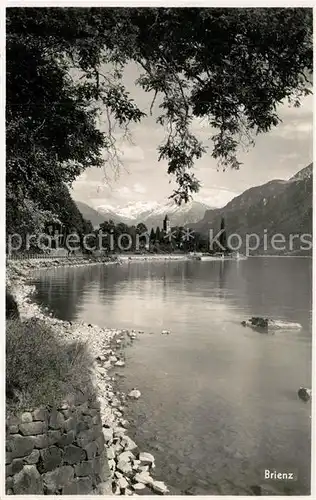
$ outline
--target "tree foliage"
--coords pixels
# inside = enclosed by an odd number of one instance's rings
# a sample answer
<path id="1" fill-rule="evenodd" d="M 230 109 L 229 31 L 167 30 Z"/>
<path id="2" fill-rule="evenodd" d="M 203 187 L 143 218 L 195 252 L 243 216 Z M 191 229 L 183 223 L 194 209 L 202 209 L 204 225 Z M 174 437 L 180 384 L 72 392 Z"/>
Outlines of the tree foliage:
<path id="1" fill-rule="evenodd" d="M 177 186 L 172 196 L 176 202 L 188 201 L 191 194 L 199 190 L 199 182 L 193 171 L 194 164 L 206 151 L 206 146 L 191 132 L 194 116 L 205 120 L 210 128 L 213 147 L 211 154 L 224 167 L 239 169 L 238 148 L 245 139 L 251 144 L 255 135 L 269 130 L 278 124 L 277 105 L 287 100 L 298 107 L 301 97 L 309 93 L 312 68 L 312 8 L 248 8 L 238 9 L 216 8 L 7 8 L 7 109 L 7 188 L 9 197 L 19 189 L 19 200 L 28 197 L 35 202 L 41 202 L 43 189 L 63 182 L 69 186 L 86 167 L 104 165 L 104 159 L 116 166 L 119 161 L 115 141 L 115 126 L 127 134 L 129 123 L 139 121 L 146 115 L 131 98 L 123 82 L 124 67 L 131 61 L 141 68 L 142 74 L 136 83 L 146 92 L 159 97 L 157 122 L 165 128 L 165 140 L 158 148 L 158 158 L 168 162 L 168 173 L 176 178 Z M 101 131 L 97 122 L 101 114 L 107 121 L 107 131 Z"/>

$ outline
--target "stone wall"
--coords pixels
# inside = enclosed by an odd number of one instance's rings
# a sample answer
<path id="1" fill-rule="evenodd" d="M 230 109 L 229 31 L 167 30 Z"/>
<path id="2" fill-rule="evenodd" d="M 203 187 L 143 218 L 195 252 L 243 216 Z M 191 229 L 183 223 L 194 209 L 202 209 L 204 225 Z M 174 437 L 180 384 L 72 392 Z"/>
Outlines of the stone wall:
<path id="1" fill-rule="evenodd" d="M 98 494 L 103 485 L 107 482 L 110 476 L 100 415 L 100 406 L 98 402 L 87 398 L 86 401 L 77 402 L 70 406 L 65 404 L 58 408 L 44 408 L 30 409 L 19 414 L 10 414 L 6 421 L 6 494 L 13 494 Z"/>

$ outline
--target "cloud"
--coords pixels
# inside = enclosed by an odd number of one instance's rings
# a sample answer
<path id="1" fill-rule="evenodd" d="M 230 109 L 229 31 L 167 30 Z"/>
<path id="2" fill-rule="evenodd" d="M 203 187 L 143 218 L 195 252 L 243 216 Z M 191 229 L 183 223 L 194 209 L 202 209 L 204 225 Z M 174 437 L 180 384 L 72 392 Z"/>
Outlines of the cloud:
<path id="1" fill-rule="evenodd" d="M 133 186 L 133 189 L 135 193 L 143 194 L 147 192 L 147 190 L 143 185 L 139 183 L 135 183 Z"/>
<path id="2" fill-rule="evenodd" d="M 286 139 L 290 139 L 299 138 L 301 139 L 312 134 L 313 126 L 312 118 L 309 120 L 301 120 L 303 121 L 296 120 L 285 124 L 281 124 L 274 130 L 274 134 L 278 136 Z"/>
<path id="3" fill-rule="evenodd" d="M 212 188 L 201 188 L 198 194 L 194 196 L 194 200 L 208 205 L 213 208 L 220 208 L 224 206 L 235 197 L 241 193 L 223 187 L 217 186 Z"/>
<path id="4" fill-rule="evenodd" d="M 115 192 L 120 196 L 124 198 L 130 197 L 131 195 L 131 189 L 126 186 L 123 186 L 123 187 L 115 189 Z"/>
<path id="5" fill-rule="evenodd" d="M 301 155 L 297 152 L 291 152 L 289 153 L 285 153 L 280 155 L 279 158 L 280 163 L 286 163 L 290 161 L 298 159 L 300 156 Z"/>
<path id="6" fill-rule="evenodd" d="M 132 146 L 124 145 L 120 147 L 120 148 L 122 161 L 129 163 L 140 162 L 144 160 L 145 158 L 144 152 L 142 148 L 138 146 Z"/>

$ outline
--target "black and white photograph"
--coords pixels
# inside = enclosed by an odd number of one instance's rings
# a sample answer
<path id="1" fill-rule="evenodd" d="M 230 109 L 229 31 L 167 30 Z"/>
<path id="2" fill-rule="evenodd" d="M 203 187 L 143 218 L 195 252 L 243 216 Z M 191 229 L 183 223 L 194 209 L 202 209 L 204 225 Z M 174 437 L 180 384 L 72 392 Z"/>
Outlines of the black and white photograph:
<path id="1" fill-rule="evenodd" d="M 143 4 L 42 4 L 7 4 L 4 12 L 5 158 L 5 403 L 3 424 L 5 439 L 5 475 L 1 491 L 7 495 L 235 496 L 315 496 L 312 458 L 313 242 L 313 10 L 311 6 L 244 6 Z"/>

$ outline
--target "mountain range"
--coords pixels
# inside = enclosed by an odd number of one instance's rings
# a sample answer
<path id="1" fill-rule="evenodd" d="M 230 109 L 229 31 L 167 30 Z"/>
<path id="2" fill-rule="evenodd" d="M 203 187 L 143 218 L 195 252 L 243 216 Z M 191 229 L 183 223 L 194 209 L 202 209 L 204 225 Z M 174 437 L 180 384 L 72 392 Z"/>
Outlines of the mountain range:
<path id="1" fill-rule="evenodd" d="M 205 204 L 194 201 L 177 207 L 172 201 L 154 202 L 142 202 L 130 203 L 123 207 L 113 207 L 109 205 L 102 205 L 95 210 L 83 202 L 76 202 L 78 207 L 85 219 L 89 219 L 95 227 L 104 221 L 111 219 L 116 223 L 123 222 L 129 225 L 136 225 L 140 222 L 144 223 L 149 230 L 153 227 L 162 227 L 163 218 L 168 215 L 172 226 L 186 226 L 197 232 L 207 235 L 212 228 L 214 236 L 220 229 L 222 217 L 224 218 L 227 235 L 237 233 L 245 241 L 246 234 L 258 234 L 261 241 L 258 251 L 262 251 L 264 242 L 263 237 L 265 231 L 270 238 L 273 234 L 280 233 L 288 240 L 290 234 L 312 234 L 312 198 L 313 176 L 313 164 L 309 164 L 288 180 L 275 179 L 259 186 L 252 187 L 234 198 L 222 208 L 211 208 Z M 299 242 L 297 238 L 293 243 L 292 252 L 302 253 L 299 247 Z M 279 253 L 272 248 L 268 239 L 269 253 Z"/>
<path id="2" fill-rule="evenodd" d="M 145 224 L 149 230 L 158 226 L 162 227 L 163 220 L 167 214 L 172 226 L 184 226 L 201 220 L 209 206 L 200 202 L 192 201 L 186 204 L 178 206 L 172 201 L 169 200 L 160 202 L 142 202 L 130 203 L 122 207 L 114 207 L 110 205 L 102 205 L 95 209 L 80 201 L 76 201 L 77 206 L 85 219 L 90 220 L 93 226 L 96 227 L 103 222 L 111 219 L 116 223 L 122 222 L 129 225 L 136 225 L 141 222 Z"/>
<path id="3" fill-rule="evenodd" d="M 267 250 L 271 253 L 285 253 L 272 248 L 271 237 L 275 234 L 282 234 L 288 243 L 291 234 L 295 235 L 312 234 L 312 207 L 313 185 L 313 164 L 310 164 L 288 180 L 273 180 L 260 186 L 252 187 L 233 199 L 224 208 L 207 210 L 201 220 L 194 224 L 190 224 L 190 229 L 207 235 L 212 228 L 214 236 L 220 231 L 221 220 L 224 218 L 227 235 L 237 233 L 245 242 L 245 235 L 255 233 L 260 237 L 260 246 L 257 252 L 261 253 L 264 246 L 264 233 L 267 233 Z M 304 254 L 300 247 L 299 238 L 293 238 L 292 250 L 287 246 L 288 252 L 300 253 Z"/>

